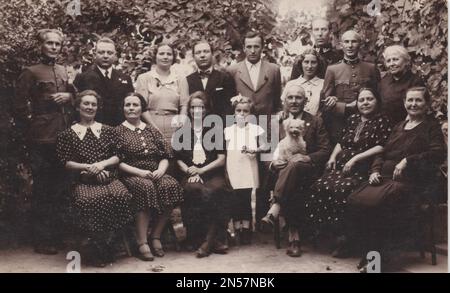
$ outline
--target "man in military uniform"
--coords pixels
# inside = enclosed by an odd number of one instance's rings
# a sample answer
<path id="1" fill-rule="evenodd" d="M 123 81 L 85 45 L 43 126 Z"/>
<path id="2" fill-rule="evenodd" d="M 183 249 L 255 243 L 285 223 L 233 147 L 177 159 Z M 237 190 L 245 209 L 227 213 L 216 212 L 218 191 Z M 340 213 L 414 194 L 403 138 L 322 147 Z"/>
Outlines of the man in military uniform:
<path id="1" fill-rule="evenodd" d="M 325 125 L 330 135 L 330 139 L 333 145 L 336 144 L 340 132 L 345 125 L 346 119 L 349 115 L 356 112 L 356 102 L 359 92 L 362 87 L 369 87 L 375 90 L 380 80 L 380 74 L 375 64 L 361 61 L 358 56 L 361 43 L 361 36 L 356 32 L 351 30 L 344 33 L 341 38 L 342 45 L 344 52 L 344 57 L 342 61 L 337 64 L 329 66 L 326 71 L 323 89 L 321 95 L 321 106 Z"/>
<path id="2" fill-rule="evenodd" d="M 330 21 L 320 18 L 319 18 L 312 21 L 312 33 L 314 41 L 314 48 L 319 54 L 321 58 L 321 62 L 324 64 L 323 69 L 317 74 L 319 78 L 324 78 L 326 70 L 329 65 L 338 63 L 343 57 L 343 52 L 332 47 L 331 42 L 331 38 Z M 290 80 L 297 79 L 301 74 L 301 65 L 297 58 L 293 66 L 291 74 Z"/>
<path id="3" fill-rule="evenodd" d="M 61 210 L 61 205 L 67 190 L 67 181 L 65 180 L 63 167 L 56 158 L 56 140 L 57 134 L 67 128 L 71 123 L 71 116 L 73 96 L 74 92 L 68 82 L 68 75 L 64 67 L 55 63 L 61 50 L 64 36 L 60 31 L 52 29 L 45 29 L 38 32 L 42 55 L 40 64 L 28 67 L 24 70 L 17 81 L 15 91 L 15 98 L 13 102 L 17 126 L 25 135 L 29 149 L 31 167 L 33 179 L 32 202 L 32 219 L 34 234 L 34 248 L 37 253 L 50 254 L 57 254 L 55 245 L 59 240 L 57 235 L 60 230 L 56 228 L 61 222 L 57 215 Z"/>

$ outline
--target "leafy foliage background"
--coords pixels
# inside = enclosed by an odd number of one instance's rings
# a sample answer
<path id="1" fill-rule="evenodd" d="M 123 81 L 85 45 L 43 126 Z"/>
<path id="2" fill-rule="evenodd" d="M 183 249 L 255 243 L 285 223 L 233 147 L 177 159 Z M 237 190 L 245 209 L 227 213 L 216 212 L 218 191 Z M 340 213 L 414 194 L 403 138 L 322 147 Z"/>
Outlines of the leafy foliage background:
<path id="1" fill-rule="evenodd" d="M 186 55 L 193 41 L 203 38 L 209 40 L 218 49 L 229 43 L 234 49 L 239 49 L 242 35 L 250 29 L 260 30 L 267 38 L 267 55 L 274 58 L 281 66 L 289 58 L 295 58 L 299 47 L 311 44 L 310 21 L 316 14 L 293 10 L 281 18 L 277 13 L 278 0 L 133 0 L 80 0 L 81 16 L 70 16 L 65 12 L 71 0 L 12 0 L 0 2 L 0 235 L 6 235 L 24 228 L 28 214 L 31 192 L 31 177 L 27 162 L 27 152 L 20 134 L 16 131 L 10 108 L 14 83 L 24 66 L 37 62 L 39 54 L 36 39 L 37 30 L 43 28 L 59 28 L 67 35 L 60 62 L 77 67 L 91 63 L 93 44 L 99 36 L 110 36 L 117 44 L 119 55 L 119 64 L 128 74 L 135 76 L 149 69 L 152 60 L 151 45 L 164 40 L 174 43 L 182 55 Z M 329 0 L 326 5 L 324 16 L 333 22 L 332 30 L 336 47 L 341 33 L 350 28 L 355 28 L 365 36 L 362 52 L 364 59 L 377 63 L 383 71 L 382 51 L 386 46 L 396 43 L 402 43 L 412 55 L 413 71 L 421 73 L 433 96 L 433 112 L 446 118 L 448 83 L 447 27 L 448 23 L 447 4 L 445 0 L 381 0 L 381 15 L 374 17 L 367 14 L 368 0 Z"/>

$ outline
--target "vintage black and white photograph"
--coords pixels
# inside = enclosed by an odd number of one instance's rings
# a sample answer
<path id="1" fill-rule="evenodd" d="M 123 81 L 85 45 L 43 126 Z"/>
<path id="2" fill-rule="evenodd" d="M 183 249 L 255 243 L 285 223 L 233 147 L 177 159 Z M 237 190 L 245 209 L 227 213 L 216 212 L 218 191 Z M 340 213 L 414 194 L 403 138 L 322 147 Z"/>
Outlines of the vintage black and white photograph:
<path id="1" fill-rule="evenodd" d="M 448 273 L 447 107 L 448 85 L 448 3 L 444 0 L 101 0 L 0 0 L 0 273 L 217 273 L 255 273 L 247 287 L 271 287 L 271 280 L 257 277 L 259 273 Z M 213 284 L 183 280 L 175 286 L 207 288 Z"/>

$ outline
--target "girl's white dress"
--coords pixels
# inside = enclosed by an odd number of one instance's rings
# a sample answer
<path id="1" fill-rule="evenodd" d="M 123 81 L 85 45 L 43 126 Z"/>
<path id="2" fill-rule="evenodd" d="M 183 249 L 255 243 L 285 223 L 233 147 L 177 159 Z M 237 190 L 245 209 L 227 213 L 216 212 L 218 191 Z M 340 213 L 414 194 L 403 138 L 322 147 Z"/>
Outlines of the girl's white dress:
<path id="1" fill-rule="evenodd" d="M 256 156 L 242 153 L 243 146 L 245 146 L 249 149 L 256 150 L 258 145 L 258 136 L 264 134 L 264 130 L 261 126 L 249 123 L 248 123 L 243 127 L 238 127 L 237 123 L 225 128 L 224 133 L 227 147 L 226 168 L 231 185 L 233 189 L 258 188 L 259 184 L 258 164 Z"/>

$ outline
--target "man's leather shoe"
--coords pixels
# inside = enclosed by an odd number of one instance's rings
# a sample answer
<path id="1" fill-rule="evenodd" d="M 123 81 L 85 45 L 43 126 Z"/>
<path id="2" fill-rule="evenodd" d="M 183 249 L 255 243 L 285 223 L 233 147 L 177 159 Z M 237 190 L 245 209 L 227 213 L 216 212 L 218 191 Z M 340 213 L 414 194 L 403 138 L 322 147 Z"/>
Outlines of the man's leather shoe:
<path id="1" fill-rule="evenodd" d="M 287 254 L 292 257 L 300 257 L 301 255 L 301 250 L 299 241 L 293 241 L 290 246 L 287 250 Z"/>

